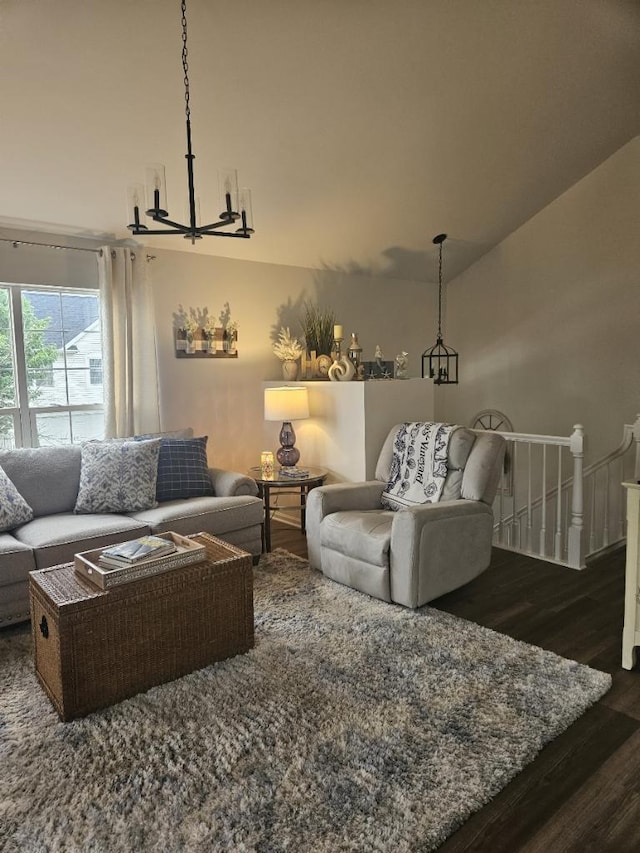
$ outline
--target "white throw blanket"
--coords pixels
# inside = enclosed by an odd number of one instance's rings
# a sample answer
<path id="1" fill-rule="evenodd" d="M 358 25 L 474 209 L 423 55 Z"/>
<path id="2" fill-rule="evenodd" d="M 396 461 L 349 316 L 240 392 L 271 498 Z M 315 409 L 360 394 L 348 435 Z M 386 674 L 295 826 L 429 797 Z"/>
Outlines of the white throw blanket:
<path id="1" fill-rule="evenodd" d="M 382 495 L 382 506 L 394 511 L 421 504 L 438 502 L 442 493 L 447 473 L 448 445 L 451 434 L 456 427 L 450 424 L 427 422 L 404 423 L 398 430 L 394 444 L 390 478 L 386 488 Z"/>

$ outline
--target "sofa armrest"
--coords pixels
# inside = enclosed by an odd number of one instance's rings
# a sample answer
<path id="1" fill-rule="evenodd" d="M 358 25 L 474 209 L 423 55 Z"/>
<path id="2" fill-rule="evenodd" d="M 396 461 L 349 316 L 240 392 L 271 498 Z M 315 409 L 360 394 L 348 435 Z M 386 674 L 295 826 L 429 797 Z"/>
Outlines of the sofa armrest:
<path id="1" fill-rule="evenodd" d="M 306 511 L 306 529 L 308 554 L 310 566 L 318 570 L 321 570 L 320 553 L 320 524 L 325 516 L 339 511 L 381 509 L 381 495 L 386 485 L 383 481 L 375 480 L 355 483 L 340 483 L 317 487 L 311 490 L 307 496 Z"/>
<path id="2" fill-rule="evenodd" d="M 247 496 L 258 496 L 258 488 L 256 482 L 248 476 L 235 472 L 217 468 L 208 468 L 209 474 L 215 495 L 222 497 Z"/>
<path id="3" fill-rule="evenodd" d="M 394 516 L 391 533 L 390 578 L 392 600 L 410 607 L 419 606 L 474 578 L 490 564 L 493 530 L 493 515 L 491 507 L 482 502 L 460 499 L 413 507 L 397 512 Z"/>

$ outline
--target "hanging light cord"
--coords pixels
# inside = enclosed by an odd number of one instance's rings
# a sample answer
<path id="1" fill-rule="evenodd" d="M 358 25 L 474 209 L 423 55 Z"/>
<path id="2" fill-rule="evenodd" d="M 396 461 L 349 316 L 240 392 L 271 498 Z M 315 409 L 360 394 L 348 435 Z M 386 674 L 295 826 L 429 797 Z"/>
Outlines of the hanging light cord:
<path id="1" fill-rule="evenodd" d="M 439 263 L 438 274 L 439 282 L 438 305 L 438 339 L 442 341 L 441 317 L 442 295 L 442 240 L 439 244 Z"/>
<path id="2" fill-rule="evenodd" d="M 183 44 L 182 51 L 182 63 L 184 74 L 185 106 L 186 121 L 190 121 L 190 96 L 188 70 L 187 26 L 186 9 L 186 0 L 182 0 L 181 4 L 182 16 L 182 40 Z"/>
<path id="3" fill-rule="evenodd" d="M 447 234 L 440 234 L 433 238 L 432 243 L 439 245 L 439 255 L 438 278 L 439 285 L 438 296 L 438 325 L 437 342 L 442 344 L 442 330 L 441 326 L 442 310 L 442 246 L 447 237 Z"/>

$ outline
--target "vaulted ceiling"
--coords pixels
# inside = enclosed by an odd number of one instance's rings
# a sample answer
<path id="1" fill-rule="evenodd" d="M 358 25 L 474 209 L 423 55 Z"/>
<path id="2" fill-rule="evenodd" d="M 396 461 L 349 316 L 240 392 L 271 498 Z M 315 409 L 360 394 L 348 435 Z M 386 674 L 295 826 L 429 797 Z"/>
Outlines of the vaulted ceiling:
<path id="1" fill-rule="evenodd" d="M 437 255 L 430 239 L 439 232 L 448 232 L 447 279 L 466 267 L 640 132 L 640 3 L 632 0 L 253 0 L 188 0 L 189 59 L 196 186 L 205 220 L 218 214 L 217 168 L 238 167 L 242 183 L 252 187 L 256 234 L 250 241 L 207 238 L 194 247 L 179 237 L 149 238 L 148 245 L 289 265 L 352 271 L 405 279 L 434 280 Z M 41 223 L 46 230 L 126 236 L 126 185 L 144 179 L 145 164 L 158 161 L 166 165 L 170 215 L 183 221 L 186 201 L 185 139 L 179 1 L 175 0 L 0 0 L 0 223 Z"/>

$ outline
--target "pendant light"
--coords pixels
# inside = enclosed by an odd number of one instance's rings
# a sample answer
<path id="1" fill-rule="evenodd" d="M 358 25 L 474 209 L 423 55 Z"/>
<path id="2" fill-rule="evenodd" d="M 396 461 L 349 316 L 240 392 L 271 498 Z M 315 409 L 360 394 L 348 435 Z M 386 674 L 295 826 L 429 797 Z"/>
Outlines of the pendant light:
<path id="1" fill-rule="evenodd" d="M 189 225 L 181 224 L 169 218 L 166 196 L 165 167 L 158 164 L 147 167 L 146 180 L 146 189 L 150 206 L 146 209 L 145 188 L 142 184 L 136 184 L 128 188 L 129 230 L 136 235 L 169 235 L 181 234 L 193 244 L 204 236 L 218 236 L 248 239 L 254 231 L 252 219 L 251 192 L 245 188 L 238 190 L 237 171 L 230 169 L 219 172 L 219 180 L 222 210 L 218 221 L 203 225 L 198 225 L 199 214 L 197 198 L 195 192 L 193 163 L 195 156 L 192 151 L 190 111 L 190 96 L 188 70 L 186 0 L 181 0 L 182 58 L 185 104 L 187 147 L 187 162 Z M 141 212 L 166 227 L 155 229 L 148 227 L 140 221 Z M 225 230 L 239 222 L 241 226 L 231 230 Z"/>
<path id="2" fill-rule="evenodd" d="M 430 348 L 424 351 L 422 355 L 422 377 L 431 378 L 436 385 L 449 384 L 458 384 L 458 353 L 444 343 L 442 336 L 442 251 L 443 243 L 447 238 L 447 234 L 440 234 L 433 238 L 433 243 L 439 246 L 439 267 L 438 276 L 439 280 L 438 299 L 438 326 L 436 343 Z"/>

